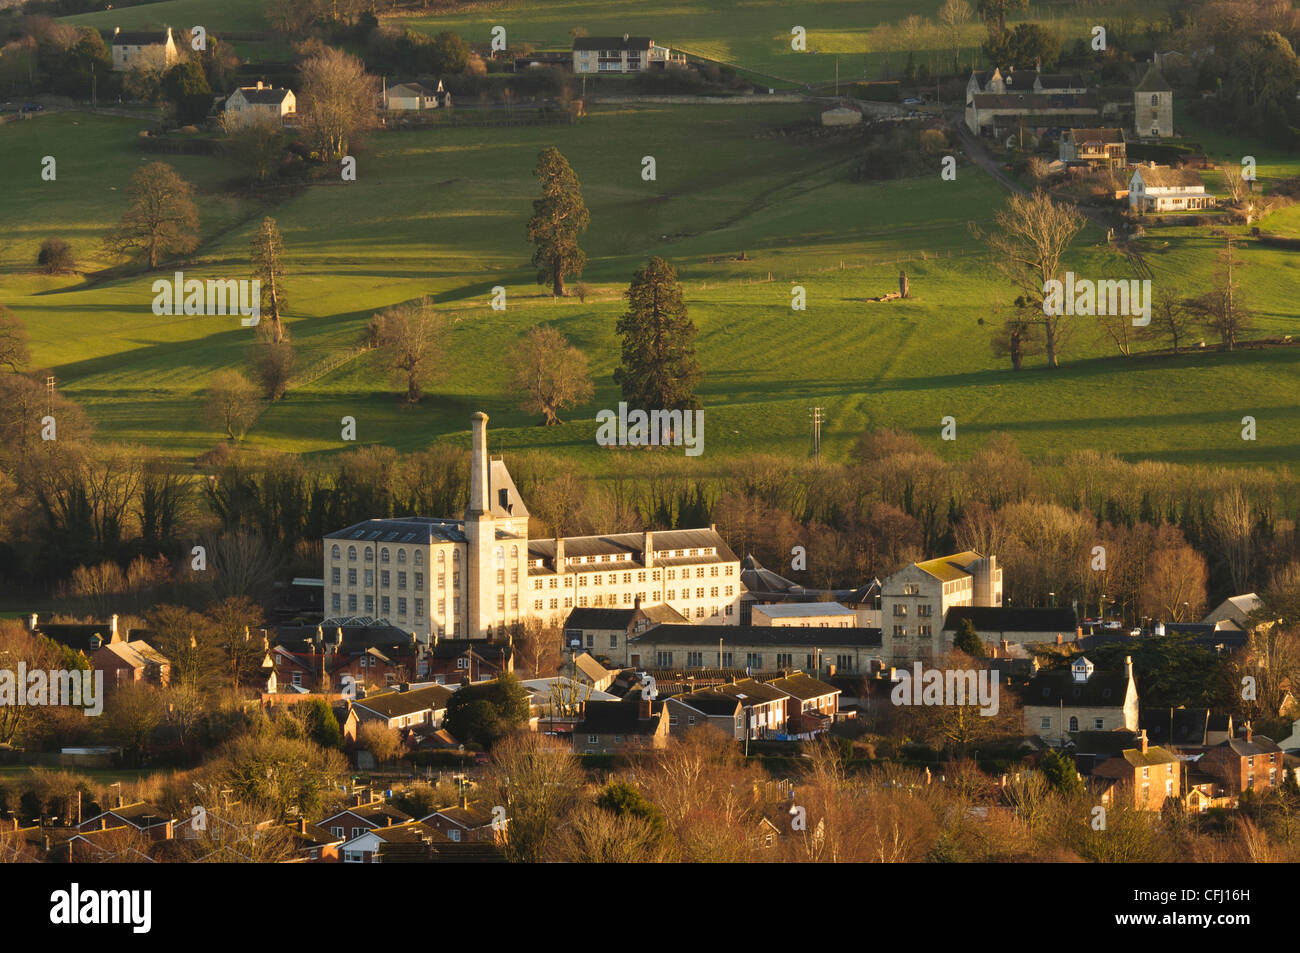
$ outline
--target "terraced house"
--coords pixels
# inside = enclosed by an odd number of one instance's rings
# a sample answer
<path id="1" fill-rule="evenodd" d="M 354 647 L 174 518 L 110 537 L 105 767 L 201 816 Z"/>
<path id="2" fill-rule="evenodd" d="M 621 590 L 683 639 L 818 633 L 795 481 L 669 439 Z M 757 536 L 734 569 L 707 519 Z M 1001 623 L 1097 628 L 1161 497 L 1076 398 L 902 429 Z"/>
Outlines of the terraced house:
<path id="1" fill-rule="evenodd" d="M 733 624 L 737 619 L 741 593 L 739 561 L 714 528 L 543 539 L 529 537 L 529 513 L 502 459 L 487 455 L 486 413 L 474 414 L 469 507 L 462 519 L 418 517 L 367 520 L 324 536 L 324 608 L 327 628 L 332 619 L 362 615 L 386 621 L 428 643 L 443 637 L 486 639 L 502 636 L 529 618 L 559 626 L 574 608 L 626 608 L 666 604 L 686 619 L 709 624 Z"/>

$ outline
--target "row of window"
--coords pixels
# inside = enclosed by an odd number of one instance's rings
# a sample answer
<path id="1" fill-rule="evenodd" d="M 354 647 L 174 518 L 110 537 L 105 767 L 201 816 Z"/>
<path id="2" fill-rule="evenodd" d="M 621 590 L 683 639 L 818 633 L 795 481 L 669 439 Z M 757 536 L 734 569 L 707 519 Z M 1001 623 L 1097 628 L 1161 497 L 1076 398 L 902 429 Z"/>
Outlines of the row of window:
<path id="1" fill-rule="evenodd" d="M 713 663 L 718 657 L 718 653 L 700 650 L 689 650 L 685 654 L 687 668 L 702 668 Z M 744 665 L 749 669 L 760 670 L 764 669 L 765 654 L 760 652 L 746 652 Z M 851 672 L 855 669 L 855 656 L 851 654 L 835 655 L 836 671 Z M 674 650 L 657 650 L 656 655 L 656 668 L 671 668 L 674 664 Z M 775 654 L 775 669 L 794 669 L 794 653 L 779 653 Z M 721 654 L 721 668 L 735 668 L 735 653 L 724 650 Z M 804 656 L 804 670 L 815 671 L 816 661 L 814 653 L 809 653 Z M 588 637 L 588 648 L 592 648 L 590 635 Z M 827 662 L 831 657 L 825 656 Z"/>
<path id="2" fill-rule="evenodd" d="M 900 625 L 893 626 L 893 638 L 908 638 L 908 626 Z M 918 626 L 917 636 L 923 638 L 928 638 L 932 637 L 932 626 L 928 624 L 923 624 Z"/>
<path id="3" fill-rule="evenodd" d="M 581 587 L 589 585 L 596 586 L 604 585 L 604 575 L 596 574 L 590 577 L 590 583 L 587 576 L 578 574 L 577 585 Z M 633 571 L 622 573 L 622 583 L 627 584 L 633 583 Z M 647 581 L 647 571 L 636 571 L 636 582 L 643 583 Z M 661 570 L 651 570 L 650 581 L 661 581 Z M 552 576 L 549 581 L 549 588 L 559 588 L 559 576 Z M 618 573 L 610 573 L 608 585 L 618 585 Z M 667 571 L 666 579 L 671 582 L 677 578 L 676 571 L 671 569 Z M 695 574 L 695 578 L 705 578 L 704 567 L 697 567 Z M 542 589 L 544 580 L 536 577 L 533 589 Z M 719 576 L 719 566 L 711 566 L 709 576 Z M 683 569 L 681 579 L 691 578 L 689 569 Z M 731 576 L 731 567 L 727 567 L 726 575 Z"/>
<path id="4" fill-rule="evenodd" d="M 925 603 L 917 606 L 917 616 L 925 618 L 932 617 L 932 604 Z M 906 604 L 899 603 L 895 603 L 893 607 L 893 617 L 906 617 L 908 614 L 908 608 Z"/>

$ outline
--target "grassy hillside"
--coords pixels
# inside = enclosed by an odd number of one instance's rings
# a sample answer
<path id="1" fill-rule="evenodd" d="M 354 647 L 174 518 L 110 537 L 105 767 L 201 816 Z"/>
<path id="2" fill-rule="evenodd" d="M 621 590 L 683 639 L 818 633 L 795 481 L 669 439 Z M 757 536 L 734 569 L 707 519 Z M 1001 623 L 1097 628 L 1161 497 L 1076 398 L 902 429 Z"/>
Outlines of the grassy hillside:
<path id="1" fill-rule="evenodd" d="M 153 29 L 169 26 L 179 29 L 188 29 L 196 25 L 202 25 L 211 33 L 218 34 L 222 31 L 251 31 L 269 29 L 264 12 L 266 0 L 160 0 L 155 2 L 62 18 L 64 22 L 110 30 L 117 26 L 127 30 Z"/>
<path id="2" fill-rule="evenodd" d="M 1093 446 L 1134 458 L 1250 464 L 1295 461 L 1300 444 L 1300 349 L 1124 359 L 1082 318 L 1059 372 L 1034 365 L 1016 374 L 989 352 L 989 332 L 1006 292 L 966 229 L 967 221 L 987 221 L 1004 196 L 981 171 L 963 166 L 955 183 L 929 178 L 882 184 L 848 182 L 850 155 L 821 141 L 771 135 L 772 128 L 810 114 L 803 107 L 673 106 L 602 111 L 577 126 L 437 129 L 379 135 L 360 156 L 358 182 L 312 187 L 270 208 L 285 234 L 292 336 L 307 366 L 351 347 L 376 309 L 428 293 L 455 321 L 445 375 L 418 409 L 404 409 L 378 354 L 359 356 L 268 409 L 247 440 L 256 445 L 315 454 L 338 450 L 340 416 L 357 417 L 359 441 L 413 449 L 445 437 L 462 441 L 473 409 L 492 414 L 494 446 L 561 449 L 597 473 L 614 459 L 594 445 L 595 411 L 617 405 L 615 324 L 630 273 L 651 254 L 662 254 L 680 268 L 705 370 L 706 448 L 696 465 L 720 473 L 730 455 L 752 451 L 808 453 L 808 408 L 826 407 L 825 451 L 836 458 L 866 425 L 912 429 L 947 453 L 962 455 L 987 431 L 1010 431 L 1035 455 Z M 123 189 L 141 157 L 132 120 L 59 113 L 8 127 L 0 170 L 13 185 L 0 196 L 0 217 L 19 224 L 0 254 L 0 298 L 29 324 L 36 366 L 53 366 L 63 392 L 89 410 L 102 437 L 157 445 L 183 460 L 215 445 L 220 435 L 201 424 L 201 388 L 214 369 L 240 366 L 252 333 L 230 317 L 154 317 L 151 273 L 93 283 L 32 275 L 36 246 L 49 233 L 69 238 L 84 263 L 106 265 L 97 240 L 123 208 Z M 583 184 L 593 223 L 584 239 L 592 297 L 555 301 L 534 281 L 523 231 L 537 187 L 532 172 L 538 150 L 554 143 L 569 157 Z M 502 395 L 504 350 L 529 327 L 550 322 L 590 355 L 597 397 L 564 428 L 540 428 Z M 246 277 L 250 231 L 268 209 L 228 194 L 218 160 L 175 156 L 172 163 L 198 188 L 205 243 L 184 268 L 188 277 Z M 1244 243 L 1245 301 L 1257 312 L 1259 334 L 1296 331 L 1297 254 Z M 1205 229 L 1154 232 L 1148 255 L 1157 281 L 1190 293 L 1208 284 L 1218 246 Z M 1127 270 L 1090 228 L 1078 240 L 1071 265 L 1079 273 L 1125 277 Z M 914 299 L 880 304 L 863 301 L 895 288 L 900 267 L 908 270 Z M 507 287 L 509 309 L 493 313 L 487 299 L 495 284 Z M 39 180 L 40 157 L 59 157 L 58 181 Z M 938 441 L 940 418 L 957 417 L 957 443 Z M 658 181 L 642 182 L 640 158 L 650 152 L 657 158 Z M 796 282 L 807 288 L 808 310 L 792 312 L 789 293 Z M 1259 420 L 1259 441 L 1240 441 L 1240 417 Z"/>

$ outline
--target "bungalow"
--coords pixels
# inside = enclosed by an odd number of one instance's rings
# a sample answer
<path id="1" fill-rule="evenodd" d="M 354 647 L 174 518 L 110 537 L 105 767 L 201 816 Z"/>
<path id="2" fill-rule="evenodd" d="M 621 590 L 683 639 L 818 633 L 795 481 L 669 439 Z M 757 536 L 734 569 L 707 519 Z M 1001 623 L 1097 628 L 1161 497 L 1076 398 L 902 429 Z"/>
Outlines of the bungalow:
<path id="1" fill-rule="evenodd" d="M 167 27 L 164 33 L 149 31 L 124 31 L 115 27 L 111 43 L 113 71 L 125 71 L 138 64 L 155 64 L 162 68 L 170 68 L 180 60 L 180 52 L 171 28 Z"/>
<path id="2" fill-rule="evenodd" d="M 584 706 L 581 720 L 574 727 L 572 744 L 576 754 L 606 754 L 641 748 L 659 749 L 665 747 L 669 733 L 669 720 L 665 713 L 664 704 L 645 697 L 638 697 L 617 701 L 588 701 Z"/>
<path id="3" fill-rule="evenodd" d="M 1138 698 L 1131 657 L 1126 657 L 1124 674 L 1095 674 L 1093 664 L 1083 655 L 1071 662 L 1069 672 L 1056 670 L 1039 672 L 1029 682 L 1023 697 L 1024 732 L 1028 736 L 1037 736 L 1054 745 L 1066 744 L 1070 733 L 1082 730 L 1111 731 L 1121 728 L 1134 731 L 1138 728 Z"/>
<path id="4" fill-rule="evenodd" d="M 142 640 L 128 642 L 113 642 L 103 646 L 91 656 L 91 664 L 93 671 L 103 671 L 105 688 L 109 690 L 126 685 L 144 682 L 164 687 L 170 682 L 170 661 L 146 642 Z"/>
<path id="5" fill-rule="evenodd" d="M 376 722 L 393 729 L 424 727 L 434 730 L 440 729 L 446 714 L 448 701 L 455 691 L 442 684 L 413 689 L 404 683 L 397 691 L 368 696 L 352 703 L 343 725 L 343 735 L 349 741 L 355 742 L 360 726 L 368 722 Z"/>
<path id="6" fill-rule="evenodd" d="M 399 84 L 386 88 L 383 94 L 383 108 L 392 112 L 420 111 L 451 106 L 451 96 L 444 88 L 440 79 L 435 90 L 431 90 L 419 83 L 414 82 Z"/>
<path id="7" fill-rule="evenodd" d="M 442 838 L 437 830 L 421 822 L 412 820 L 401 824 L 367 830 L 341 844 L 340 850 L 343 863 L 380 863 L 383 848 L 388 845 L 416 845 L 429 846 Z"/>
<path id="8" fill-rule="evenodd" d="M 76 826 L 79 832 L 89 832 L 124 826 L 138 832 L 150 841 L 171 840 L 174 835 L 175 819 L 160 809 L 144 801 L 125 805 L 121 804 L 88 818 Z"/>
<path id="9" fill-rule="evenodd" d="M 1129 183 L 1129 206 L 1139 212 L 1178 211 L 1213 207 L 1216 199 L 1206 191 L 1199 172 L 1189 169 L 1177 169 L 1150 163 L 1136 166 Z"/>
<path id="10" fill-rule="evenodd" d="M 129 825 L 102 827 L 80 831 L 67 840 L 66 846 L 69 863 L 154 863 L 150 841 L 135 828 Z"/>
<path id="11" fill-rule="evenodd" d="M 1254 592 L 1228 598 L 1203 618 L 1202 622 L 1216 624 L 1226 622 L 1243 631 L 1247 631 L 1251 626 L 1250 615 L 1262 607 L 1263 601 Z"/>
<path id="12" fill-rule="evenodd" d="M 249 121 L 258 118 L 267 117 L 280 124 L 287 118 L 296 116 L 296 97 L 292 90 L 285 88 L 277 89 L 259 80 L 255 86 L 239 87 L 226 99 L 225 112 L 228 119 L 238 122 Z"/>

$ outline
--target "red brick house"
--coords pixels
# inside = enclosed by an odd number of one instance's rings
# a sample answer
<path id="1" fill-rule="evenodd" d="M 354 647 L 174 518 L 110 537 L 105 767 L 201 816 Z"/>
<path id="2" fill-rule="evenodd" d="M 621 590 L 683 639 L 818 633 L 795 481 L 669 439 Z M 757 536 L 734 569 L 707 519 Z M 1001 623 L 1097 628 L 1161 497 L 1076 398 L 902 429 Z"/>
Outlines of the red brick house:
<path id="1" fill-rule="evenodd" d="M 1196 762 L 1197 768 L 1216 779 L 1223 785 L 1235 806 L 1241 793 L 1249 790 L 1261 793 L 1281 785 L 1284 779 L 1283 752 L 1270 738 L 1253 734 L 1252 726 L 1247 721 L 1241 735 L 1205 749 L 1205 753 Z"/>

